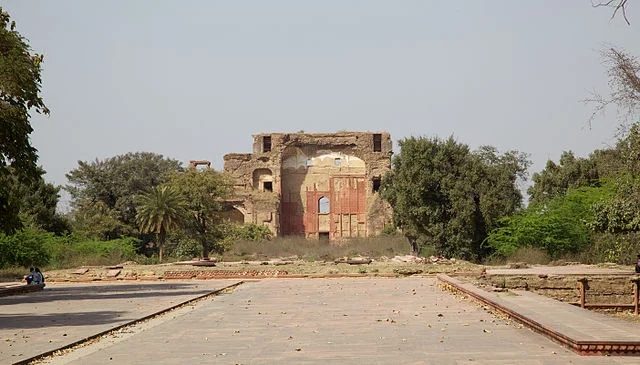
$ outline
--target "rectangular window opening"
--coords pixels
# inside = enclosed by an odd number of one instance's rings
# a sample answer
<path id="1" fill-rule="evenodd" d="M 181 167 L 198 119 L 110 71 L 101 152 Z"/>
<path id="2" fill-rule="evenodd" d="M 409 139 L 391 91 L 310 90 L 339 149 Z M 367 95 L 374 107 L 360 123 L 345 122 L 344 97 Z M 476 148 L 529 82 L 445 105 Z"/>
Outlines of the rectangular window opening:
<path id="1" fill-rule="evenodd" d="M 372 190 L 373 192 L 377 192 L 380 190 L 381 182 L 381 178 L 379 177 L 374 177 L 372 180 Z"/>
<path id="2" fill-rule="evenodd" d="M 381 152 L 382 136 L 381 134 L 373 134 L 373 151 L 376 152 Z"/>
<path id="3" fill-rule="evenodd" d="M 263 152 L 267 152 L 271 151 L 271 136 L 263 136 Z"/>
<path id="4" fill-rule="evenodd" d="M 319 232 L 318 235 L 320 241 L 326 241 L 328 242 L 330 238 L 329 232 Z"/>
<path id="5" fill-rule="evenodd" d="M 263 190 L 265 191 L 272 192 L 273 190 L 273 183 L 269 181 L 265 181 L 264 183 L 263 181 Z"/>
<path id="6" fill-rule="evenodd" d="M 340 166 L 341 164 L 341 159 L 339 158 L 335 158 L 334 161 L 335 166 Z"/>

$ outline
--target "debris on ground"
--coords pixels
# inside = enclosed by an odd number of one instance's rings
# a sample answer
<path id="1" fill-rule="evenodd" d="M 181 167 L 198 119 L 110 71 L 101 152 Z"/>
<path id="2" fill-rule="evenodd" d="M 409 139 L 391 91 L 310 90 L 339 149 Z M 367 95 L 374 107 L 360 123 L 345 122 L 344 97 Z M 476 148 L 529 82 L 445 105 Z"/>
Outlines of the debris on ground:
<path id="1" fill-rule="evenodd" d="M 394 272 L 401 275 L 406 276 L 414 275 L 423 273 L 423 271 L 422 269 L 412 268 L 398 268 L 393 270 L 393 272 Z"/>
<path id="2" fill-rule="evenodd" d="M 531 267 L 526 263 L 522 262 L 517 262 L 513 263 L 509 263 L 509 269 L 518 269 L 527 268 Z"/>
<path id="3" fill-rule="evenodd" d="M 403 256 L 396 256 L 391 259 L 391 261 L 405 263 L 411 263 L 422 264 L 426 262 L 425 258 L 419 257 L 412 255 L 405 255 Z"/>
<path id="4" fill-rule="evenodd" d="M 430 256 L 429 258 L 429 262 L 433 264 L 444 264 L 449 265 L 455 263 L 456 261 L 454 258 L 450 259 L 448 259 L 442 256 Z"/>
<path id="5" fill-rule="evenodd" d="M 370 257 L 366 257 L 358 256 L 357 257 L 353 257 L 348 259 L 347 262 L 348 264 L 353 265 L 369 264 L 373 261 Z"/>

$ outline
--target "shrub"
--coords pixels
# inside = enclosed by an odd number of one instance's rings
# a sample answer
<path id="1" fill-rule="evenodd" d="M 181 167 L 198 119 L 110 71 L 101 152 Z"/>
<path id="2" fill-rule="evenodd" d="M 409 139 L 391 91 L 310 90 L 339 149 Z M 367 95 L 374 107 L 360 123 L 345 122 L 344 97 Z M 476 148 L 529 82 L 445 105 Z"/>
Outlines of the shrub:
<path id="1" fill-rule="evenodd" d="M 46 241 L 45 249 L 51 256 L 51 267 L 55 269 L 73 267 L 83 265 L 102 265 L 115 264 L 124 261 L 136 259 L 136 245 L 141 241 L 133 237 L 127 237 L 106 241 L 101 241 L 84 239 L 80 239 L 75 236 L 68 236 L 53 240 Z"/>
<path id="2" fill-rule="evenodd" d="M 532 247 L 544 250 L 550 258 L 556 258 L 560 256 L 579 252 L 589 245 L 591 239 L 586 222 L 590 221 L 593 213 L 590 208 L 598 202 L 609 197 L 612 193 L 611 184 L 606 184 L 600 187 L 583 187 L 576 189 L 570 189 L 565 196 L 561 196 L 541 205 L 535 205 L 516 215 L 501 219 L 498 223 L 498 227 L 492 230 L 482 244 L 492 248 L 495 255 L 506 257 L 512 255 L 520 248 Z"/>
<path id="3" fill-rule="evenodd" d="M 399 233 L 398 229 L 393 225 L 386 225 L 383 229 L 380 234 L 382 236 L 391 236 L 398 235 Z"/>
<path id="4" fill-rule="evenodd" d="M 49 263 L 51 257 L 45 246 L 48 242 L 57 240 L 53 233 L 45 233 L 32 229 L 25 229 L 12 235 L 7 235 L 0 232 L 0 268 L 5 268 L 13 266 L 20 266 L 24 267 L 35 266 L 44 266 Z"/>
<path id="5" fill-rule="evenodd" d="M 523 247 L 518 249 L 512 254 L 506 258 L 506 262 L 523 262 L 529 264 L 547 264 L 551 261 L 545 250 L 539 248 L 527 247 Z"/>
<path id="6" fill-rule="evenodd" d="M 176 245 L 171 254 L 173 256 L 178 259 L 191 259 L 195 257 L 199 257 L 202 253 L 202 247 L 200 243 L 196 240 L 192 238 L 183 237 L 178 240 Z"/>
<path id="7" fill-rule="evenodd" d="M 586 250 L 579 256 L 579 261 L 587 263 L 591 263 L 612 262 L 620 264 L 629 265 L 635 263 L 637 259 L 637 255 L 640 254 L 640 232 L 616 233 L 605 232 L 593 235 L 593 245 Z"/>
<path id="8" fill-rule="evenodd" d="M 238 226 L 235 231 L 235 235 L 238 239 L 246 241 L 251 241 L 272 240 L 273 234 L 269 228 L 265 226 L 250 223 Z"/>

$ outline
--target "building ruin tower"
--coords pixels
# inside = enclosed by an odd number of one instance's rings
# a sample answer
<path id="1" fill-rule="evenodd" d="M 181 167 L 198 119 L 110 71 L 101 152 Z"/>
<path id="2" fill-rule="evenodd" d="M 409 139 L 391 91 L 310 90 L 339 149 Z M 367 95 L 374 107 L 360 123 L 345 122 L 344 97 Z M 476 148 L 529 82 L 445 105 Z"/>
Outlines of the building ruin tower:
<path id="1" fill-rule="evenodd" d="M 308 238 L 326 238 L 333 240 L 344 238 L 367 237 L 378 235 L 386 225 L 392 224 L 392 208 L 381 199 L 378 192 L 382 176 L 391 168 L 392 142 L 389 133 L 351 132 L 332 133 L 275 133 L 254 135 L 253 152 L 248 154 L 232 153 L 224 156 L 224 169 L 233 179 L 237 196 L 231 216 L 234 221 L 268 226 L 276 236 L 298 235 Z"/>

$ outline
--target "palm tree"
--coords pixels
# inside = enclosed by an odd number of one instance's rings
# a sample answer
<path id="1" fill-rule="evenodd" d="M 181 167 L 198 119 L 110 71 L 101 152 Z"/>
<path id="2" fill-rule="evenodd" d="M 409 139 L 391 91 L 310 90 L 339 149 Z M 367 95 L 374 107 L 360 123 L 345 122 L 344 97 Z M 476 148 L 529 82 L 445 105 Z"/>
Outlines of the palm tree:
<path id="1" fill-rule="evenodd" d="M 163 258 L 163 246 L 167 235 L 170 231 L 179 227 L 181 219 L 184 215 L 186 202 L 183 196 L 177 191 L 169 186 L 155 186 L 147 193 L 140 196 L 136 201 L 137 209 L 136 220 L 142 233 L 156 233 L 159 250 L 159 261 L 161 262 Z"/>

